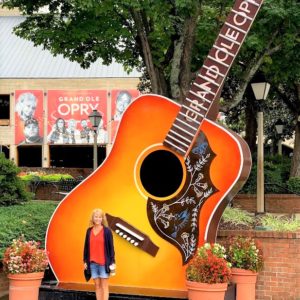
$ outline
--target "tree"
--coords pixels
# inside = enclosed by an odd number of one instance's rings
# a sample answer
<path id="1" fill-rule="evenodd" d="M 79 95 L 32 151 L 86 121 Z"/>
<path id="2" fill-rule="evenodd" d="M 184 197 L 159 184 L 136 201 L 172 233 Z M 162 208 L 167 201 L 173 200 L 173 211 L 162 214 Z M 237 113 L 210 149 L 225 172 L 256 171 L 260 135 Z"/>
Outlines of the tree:
<path id="1" fill-rule="evenodd" d="M 24 202 L 28 201 L 32 198 L 32 194 L 25 190 L 25 184 L 17 175 L 20 170 L 13 162 L 5 158 L 5 155 L 2 153 L 0 153 L 0 206 L 7 206 Z"/>
<path id="2" fill-rule="evenodd" d="M 150 87 L 152 92 L 166 96 L 178 101 L 182 101 L 196 72 L 203 62 L 216 37 L 225 18 L 233 4 L 233 0 L 123 0 L 6 0 L 4 5 L 10 8 L 18 8 L 29 17 L 15 30 L 19 36 L 33 41 L 35 45 L 42 45 L 54 54 L 61 54 L 73 61 L 77 61 L 85 68 L 100 57 L 106 65 L 114 60 L 124 65 L 126 69 L 137 68 L 142 71 L 144 80 L 141 86 Z M 227 115 L 243 101 L 247 99 L 246 130 L 246 140 L 252 145 L 255 138 L 255 129 L 252 114 L 256 108 L 251 104 L 252 98 L 246 91 L 254 76 L 259 72 L 263 72 L 273 87 L 291 86 L 299 76 L 299 24 L 299 5 L 297 0 L 265 0 L 263 5 L 246 40 L 227 80 L 222 95 L 221 108 Z M 296 143 L 300 139 L 296 129 Z M 300 169 L 300 160 L 295 167 Z"/>
<path id="3" fill-rule="evenodd" d="M 295 132 L 295 143 L 291 171 L 291 176 L 300 176 L 300 126 L 299 122 L 300 108 L 299 86 L 300 70 L 300 45 L 299 40 L 300 16 L 300 7 L 298 1 L 291 0 L 285 1 L 265 0 L 260 13 L 253 27 L 249 36 L 241 50 L 240 56 L 238 58 L 239 63 L 235 65 L 228 79 L 223 91 L 224 102 L 223 100 L 222 110 L 230 116 L 236 116 L 235 110 L 239 110 L 242 114 L 238 116 L 243 118 L 246 124 L 246 139 L 252 150 L 255 150 L 255 144 L 256 120 L 252 117 L 256 115 L 257 107 L 253 102 L 254 97 L 249 85 L 258 73 L 263 73 L 266 80 L 270 83 L 272 88 L 267 103 L 265 103 L 266 117 L 265 131 L 268 138 L 274 139 L 274 125 L 279 118 L 285 119 L 285 137 L 291 137 Z"/>
<path id="4" fill-rule="evenodd" d="M 194 44 L 194 38 L 197 22 L 201 12 L 202 1 L 168 1 L 160 0 L 152 1 L 124 0 L 120 1 L 110 0 L 97 1 L 93 0 L 65 0 L 61 1 L 53 0 L 7 0 L 4 5 L 10 8 L 17 7 L 29 17 L 17 28 L 16 33 L 20 36 L 33 41 L 35 45 L 42 45 L 54 54 L 61 54 L 73 61 L 76 61 L 86 68 L 100 57 L 104 64 L 109 64 L 114 60 L 124 65 L 127 70 L 136 67 L 146 72 L 151 84 L 152 92 L 167 96 L 172 95 L 174 99 L 179 99 L 180 95 L 186 90 L 190 82 L 191 51 Z M 38 13 L 39 9 L 47 6 L 48 12 Z"/>

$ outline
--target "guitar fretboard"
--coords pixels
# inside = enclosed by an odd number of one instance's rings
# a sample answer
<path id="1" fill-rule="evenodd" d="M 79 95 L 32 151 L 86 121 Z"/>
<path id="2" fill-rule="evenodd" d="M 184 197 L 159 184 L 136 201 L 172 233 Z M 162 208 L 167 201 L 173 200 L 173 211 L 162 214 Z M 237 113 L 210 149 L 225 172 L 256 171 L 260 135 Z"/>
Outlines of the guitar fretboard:
<path id="1" fill-rule="evenodd" d="M 197 75 L 187 95 L 175 120 L 164 141 L 164 145 L 172 149 L 182 156 L 186 157 L 189 153 L 194 141 L 198 134 L 203 120 L 207 115 L 214 101 L 216 101 L 231 66 L 240 49 L 241 46 L 261 6 L 263 0 L 238 0 L 228 16 L 214 44 Z"/>

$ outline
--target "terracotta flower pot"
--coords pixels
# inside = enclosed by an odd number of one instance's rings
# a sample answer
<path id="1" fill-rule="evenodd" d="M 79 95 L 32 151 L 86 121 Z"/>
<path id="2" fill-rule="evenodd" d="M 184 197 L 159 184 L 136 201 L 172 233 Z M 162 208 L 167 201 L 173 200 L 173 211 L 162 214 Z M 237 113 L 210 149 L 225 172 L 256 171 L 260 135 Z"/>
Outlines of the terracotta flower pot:
<path id="1" fill-rule="evenodd" d="M 15 274 L 8 274 L 9 284 L 9 300 L 38 300 L 39 294 L 39 288 L 41 284 L 42 279 L 44 276 L 44 272 L 35 272 L 37 273 Z"/>
<path id="2" fill-rule="evenodd" d="M 228 284 L 226 283 L 209 284 L 205 283 L 194 282 L 190 281 L 186 281 L 186 285 L 188 290 L 188 299 L 191 300 L 197 300 L 201 299 L 210 300 L 224 300 Z"/>
<path id="3" fill-rule="evenodd" d="M 257 278 L 258 273 L 248 270 L 241 269 L 237 268 L 232 268 L 232 277 L 231 281 L 236 284 L 236 300 L 255 300 L 255 286 Z"/>

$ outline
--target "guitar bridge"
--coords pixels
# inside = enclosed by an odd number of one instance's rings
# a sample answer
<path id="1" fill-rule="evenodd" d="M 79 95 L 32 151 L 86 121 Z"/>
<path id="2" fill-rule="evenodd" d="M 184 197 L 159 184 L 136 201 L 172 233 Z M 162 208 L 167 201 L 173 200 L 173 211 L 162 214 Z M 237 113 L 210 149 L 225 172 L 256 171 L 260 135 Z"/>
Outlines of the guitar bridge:
<path id="1" fill-rule="evenodd" d="M 132 245 L 144 251 L 154 257 L 155 257 L 159 249 L 159 247 L 154 244 L 149 237 L 149 236 L 143 233 L 127 222 L 122 219 L 118 217 L 113 216 L 107 213 L 106 212 L 106 216 L 108 223 L 109 227 L 117 234 L 128 242 Z"/>

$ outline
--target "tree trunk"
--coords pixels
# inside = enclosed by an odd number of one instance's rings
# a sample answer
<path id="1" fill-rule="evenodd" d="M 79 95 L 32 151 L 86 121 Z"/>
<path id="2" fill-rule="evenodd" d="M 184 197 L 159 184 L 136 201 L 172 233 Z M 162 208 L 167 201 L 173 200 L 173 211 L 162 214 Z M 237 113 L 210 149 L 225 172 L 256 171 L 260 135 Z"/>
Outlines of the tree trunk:
<path id="1" fill-rule="evenodd" d="M 295 137 L 293 154 L 291 166 L 290 177 L 300 177 L 300 122 L 297 122 L 297 124 L 295 128 Z"/>
<path id="2" fill-rule="evenodd" d="M 188 91 L 191 84 L 191 55 L 195 40 L 195 33 L 201 5 L 200 6 L 200 2 L 194 14 L 194 15 L 185 20 L 179 39 L 175 41 L 174 54 L 172 59 L 170 79 L 170 83 L 171 97 L 181 102 L 183 101 Z"/>
<path id="3" fill-rule="evenodd" d="M 138 30 L 138 35 L 140 42 L 142 52 L 141 54 L 145 63 L 146 68 L 150 79 L 152 92 L 158 94 L 168 96 L 167 87 L 166 81 L 163 73 L 154 64 L 150 45 L 148 40 L 147 31 L 148 24 L 144 24 L 142 16 L 140 11 L 132 10 L 131 12 L 137 28 Z"/>

